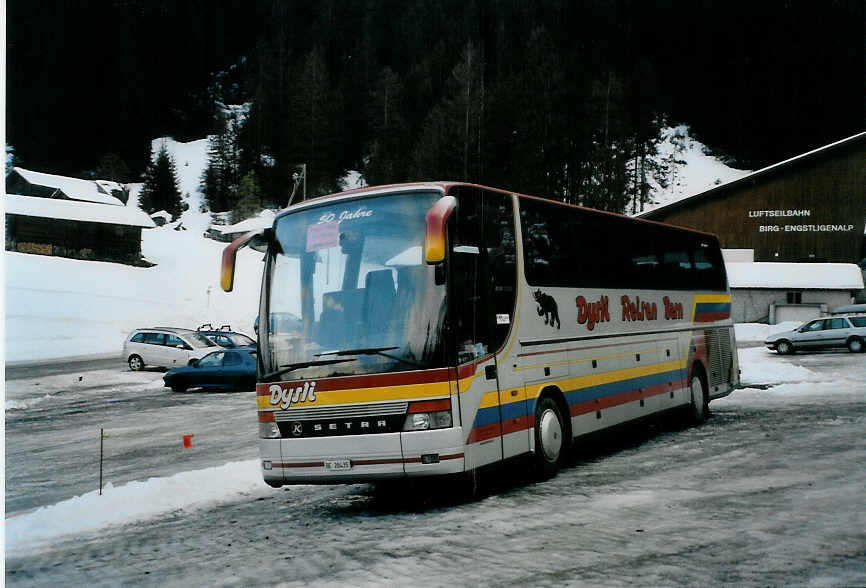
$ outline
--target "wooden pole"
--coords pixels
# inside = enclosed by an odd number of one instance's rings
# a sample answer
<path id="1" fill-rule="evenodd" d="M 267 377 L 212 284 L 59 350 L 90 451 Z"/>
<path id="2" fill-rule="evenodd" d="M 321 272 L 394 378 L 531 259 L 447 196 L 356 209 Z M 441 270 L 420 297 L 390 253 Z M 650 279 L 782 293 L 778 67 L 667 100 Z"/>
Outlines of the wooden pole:
<path id="1" fill-rule="evenodd" d="M 103 475 L 103 461 L 104 429 L 100 428 L 100 449 L 99 472 L 99 495 L 102 495 Z"/>

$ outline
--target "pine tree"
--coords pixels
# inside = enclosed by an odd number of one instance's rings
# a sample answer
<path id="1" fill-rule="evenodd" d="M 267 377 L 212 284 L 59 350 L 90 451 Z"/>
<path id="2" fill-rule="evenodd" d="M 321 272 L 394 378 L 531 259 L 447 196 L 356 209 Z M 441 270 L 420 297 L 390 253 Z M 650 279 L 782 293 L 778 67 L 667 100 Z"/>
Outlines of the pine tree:
<path id="1" fill-rule="evenodd" d="M 239 198 L 237 204 L 232 212 L 232 222 L 236 223 L 251 217 L 262 210 L 262 195 L 255 172 L 250 171 L 241 180 L 238 192 Z"/>
<path id="2" fill-rule="evenodd" d="M 340 155 L 340 140 L 339 121 L 343 119 L 342 113 L 343 105 L 340 92 L 332 86 L 329 70 L 322 50 L 316 46 L 302 61 L 294 76 L 288 101 L 290 117 L 289 141 L 286 158 L 282 163 L 290 167 L 305 163 L 307 172 L 307 191 L 314 194 L 335 191 L 338 187 L 338 180 L 344 171 Z"/>
<path id="3" fill-rule="evenodd" d="M 471 40 L 465 46 L 457 63 L 453 68 L 447 83 L 444 97 L 432 109 L 425 121 L 413 153 L 413 166 L 417 179 L 432 179 L 453 178 L 480 183 L 484 166 L 483 134 L 485 118 L 485 85 L 483 57 L 478 47 Z"/>
<path id="4" fill-rule="evenodd" d="M 164 144 L 158 152 L 156 160 L 148 167 L 140 196 L 140 207 L 150 214 L 164 209 L 175 218 L 180 215 L 182 208 L 181 195 L 178 185 L 175 164 Z"/>
<path id="5" fill-rule="evenodd" d="M 406 125 L 402 110 L 403 90 L 402 82 L 395 72 L 387 67 L 381 71 L 377 81 L 368 94 L 368 100 L 365 110 L 370 131 L 371 139 L 366 146 L 366 159 L 364 169 L 365 180 L 371 185 L 393 183 L 407 180 L 404 162 L 406 151 Z"/>
<path id="6" fill-rule="evenodd" d="M 201 180 L 201 190 L 210 210 L 214 212 L 224 212 L 233 208 L 238 200 L 239 173 L 241 152 L 239 141 L 239 124 L 235 113 L 220 113 L 221 131 L 209 137 L 208 163 Z"/>

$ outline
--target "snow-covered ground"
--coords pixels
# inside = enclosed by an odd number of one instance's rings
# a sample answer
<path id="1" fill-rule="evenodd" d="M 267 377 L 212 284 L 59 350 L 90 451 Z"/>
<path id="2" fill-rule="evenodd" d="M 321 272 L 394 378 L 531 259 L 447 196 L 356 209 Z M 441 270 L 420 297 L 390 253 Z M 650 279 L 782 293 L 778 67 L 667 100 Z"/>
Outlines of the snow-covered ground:
<path id="1" fill-rule="evenodd" d="M 743 435 L 754 437 L 754 443 L 773 448 L 780 441 L 774 437 L 767 440 L 772 434 L 771 420 L 786 419 L 791 406 L 800 405 L 808 412 L 809 407 L 838 404 L 840 411 L 862 395 L 862 365 L 850 354 L 816 354 L 791 358 L 779 356 L 759 347 L 739 350 L 740 365 L 744 385 L 752 388 L 735 391 L 730 397 L 715 401 L 711 405 L 718 415 L 716 420 L 695 430 L 695 434 L 676 434 L 664 441 L 652 441 L 620 456 L 591 461 L 559 474 L 559 479 L 578 478 L 587 487 L 607 476 L 613 476 L 613 487 L 626 486 L 613 493 L 607 489 L 601 494 L 574 492 L 555 500 L 575 500 L 596 499 L 625 517 L 641 512 L 648 501 L 655 501 L 660 496 L 683 493 L 689 504 L 701 494 L 696 490 L 685 490 L 683 485 L 695 484 L 698 475 L 713 476 L 708 469 L 712 464 L 698 458 L 702 443 L 706 442 L 706 447 L 719 445 L 719 439 L 729 439 L 731 443 Z M 195 521 L 204 520 L 235 508 L 248 509 L 260 501 L 271 501 L 272 505 L 287 504 L 291 509 L 291 518 L 318 525 L 330 520 L 328 510 L 341 503 L 338 495 L 348 493 L 347 501 L 357 500 L 357 489 L 335 490 L 306 486 L 294 486 L 289 489 L 290 495 L 268 487 L 262 482 L 257 459 L 251 459 L 200 469 L 193 469 L 162 477 L 151 477 L 116 485 L 108 484 L 100 496 L 96 490 L 7 518 L 5 527 L 7 558 L 39 558 L 40 553 L 51 551 L 74 537 L 81 536 L 83 542 L 90 543 L 104 537 L 130 534 L 132 530 L 162 525 L 165 520 Z M 676 483 L 665 481 L 670 487 L 664 492 L 634 492 L 629 490 L 637 481 L 628 466 L 622 471 L 616 469 L 619 459 L 629 459 L 632 453 L 645 456 L 650 464 L 656 459 L 668 464 L 678 462 L 683 477 Z M 491 524 L 505 524 L 497 506 L 498 502 L 535 503 L 548 484 L 514 491 L 478 503 L 477 508 L 488 513 L 482 515 L 471 509 L 472 516 L 488 516 Z M 761 480 L 757 493 L 790 486 L 790 476 L 802 475 L 775 464 L 776 470 Z M 252 519 L 243 514 L 232 535 L 247 533 L 264 522 L 274 523 L 270 517 L 261 515 L 265 511 L 253 509 L 256 513 Z M 734 447 L 722 458 L 712 458 L 714 467 L 721 467 L 713 460 L 734 458 L 744 461 L 742 468 L 755 468 L 759 464 L 749 460 L 750 453 Z M 830 425 L 849 426 L 849 422 L 863 417 L 840 412 L 835 421 L 821 422 L 823 434 L 834 431 Z M 459 510 L 456 506 L 452 509 L 434 510 L 425 519 L 429 524 L 431 516 L 452 526 Z M 812 487 L 815 482 L 810 481 L 807 496 L 831 500 L 831 488 Z M 309 511 L 294 507 L 298 499 L 323 501 L 328 507 L 318 506 Z M 672 525 L 688 520 L 689 514 L 677 515 L 679 509 L 669 511 L 665 520 Z M 349 515 L 345 525 L 358 527 L 349 533 L 362 533 L 368 517 L 362 517 L 360 522 Z M 737 500 L 732 513 L 742 513 L 748 506 L 749 493 L 745 491 Z M 768 522 L 756 518 L 747 533 L 760 535 Z M 728 514 L 721 505 L 718 514 L 710 516 L 718 525 Z M 785 521 L 786 506 L 780 505 L 780 513 L 775 520 Z M 581 532 L 594 533 L 599 532 L 590 522 Z M 720 493 L 721 482 L 715 479 L 713 492 Z M 665 447 L 680 457 L 675 460 L 665 453 Z M 319 537 L 325 544 L 335 539 L 329 535 Z M 377 576 L 374 570 L 364 584 L 369 584 Z M 141 374 L 128 372 L 127 377 L 140 379 Z M 838 367 L 856 365 L 856 371 Z M 227 398 L 216 398 L 212 401 L 222 404 Z M 328 572 L 322 569 L 320 579 L 326 578 Z M 560 496 L 558 489 L 547 500 Z M 440 533 L 443 527 L 435 527 L 430 531 Z M 373 520 L 381 522 L 382 517 L 372 516 Z M 509 529 L 519 524 L 511 520 Z M 202 400 L 201 408 L 207 408 L 207 402 Z M 305 568 L 306 573 L 315 573 L 311 568 Z M 554 481 L 553 485 L 567 483 Z M 512 530 L 505 534 L 510 538 Z M 51 557 L 62 557 L 56 553 Z"/>

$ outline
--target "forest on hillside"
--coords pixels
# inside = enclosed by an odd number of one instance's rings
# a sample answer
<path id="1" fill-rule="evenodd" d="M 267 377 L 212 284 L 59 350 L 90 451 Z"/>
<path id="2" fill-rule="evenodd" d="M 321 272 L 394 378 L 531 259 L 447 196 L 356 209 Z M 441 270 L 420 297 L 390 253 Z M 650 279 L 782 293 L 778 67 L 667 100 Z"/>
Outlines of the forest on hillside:
<path id="1" fill-rule="evenodd" d="M 17 164 L 35 169 L 125 181 L 141 178 L 150 157 L 150 139 L 166 134 L 185 141 L 211 135 L 211 162 L 203 182 L 212 210 L 230 210 L 251 189 L 268 204 L 284 204 L 299 164 L 306 164 L 308 195 L 338 190 L 337 180 L 349 169 L 360 170 L 369 184 L 431 179 L 466 180 L 618 211 L 633 210 L 646 200 L 651 176 L 664 181 L 665 167 L 652 157 L 663 124 L 684 122 L 731 165 L 756 169 L 861 131 L 864 123 L 864 2 L 858 1 L 564 0 L 221 0 L 9 0 L 7 7 L 7 143 L 13 145 Z M 225 106 L 247 104 L 243 111 Z"/>

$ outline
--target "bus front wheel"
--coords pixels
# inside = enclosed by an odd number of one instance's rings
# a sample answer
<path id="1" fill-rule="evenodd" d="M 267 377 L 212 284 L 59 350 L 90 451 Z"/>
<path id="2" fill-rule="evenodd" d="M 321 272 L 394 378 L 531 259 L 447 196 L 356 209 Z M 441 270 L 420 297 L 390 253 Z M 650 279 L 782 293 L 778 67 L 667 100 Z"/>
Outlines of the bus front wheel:
<path id="1" fill-rule="evenodd" d="M 562 413 L 558 404 L 551 397 L 544 397 L 537 404 L 535 416 L 535 462 L 539 475 L 545 478 L 553 476 L 559 469 L 565 456 L 566 440 L 566 430 Z"/>

